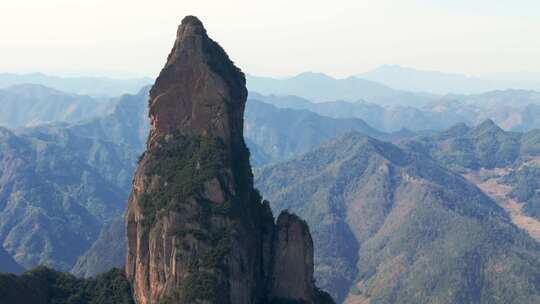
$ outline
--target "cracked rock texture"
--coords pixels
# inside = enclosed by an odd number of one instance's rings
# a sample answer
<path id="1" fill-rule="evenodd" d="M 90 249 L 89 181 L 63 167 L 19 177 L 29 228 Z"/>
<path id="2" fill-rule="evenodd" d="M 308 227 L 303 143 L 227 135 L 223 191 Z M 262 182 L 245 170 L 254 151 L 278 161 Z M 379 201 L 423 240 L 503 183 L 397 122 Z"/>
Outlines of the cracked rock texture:
<path id="1" fill-rule="evenodd" d="M 232 303 L 236 304 L 293 302 L 298 303 L 334 303 L 329 296 L 315 287 L 313 279 L 313 244 L 307 225 L 296 216 L 285 212 L 280 215 L 276 225 L 269 206 L 254 188 L 249 156 L 243 137 L 243 117 L 247 93 L 244 74 L 235 66 L 221 47 L 208 37 L 203 25 L 196 17 L 187 16 L 178 29 L 176 41 L 164 67 L 150 92 L 149 108 L 151 128 L 146 151 L 141 158 L 135 176 L 126 214 L 127 244 L 126 275 L 132 281 L 135 301 L 142 304 L 161 303 Z"/>

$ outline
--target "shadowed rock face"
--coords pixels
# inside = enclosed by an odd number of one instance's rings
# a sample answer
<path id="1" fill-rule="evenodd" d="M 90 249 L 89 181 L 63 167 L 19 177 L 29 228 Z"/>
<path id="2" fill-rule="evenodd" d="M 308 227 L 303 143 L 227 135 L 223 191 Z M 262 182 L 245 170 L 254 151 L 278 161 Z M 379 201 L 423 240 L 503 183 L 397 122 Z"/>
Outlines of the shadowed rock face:
<path id="1" fill-rule="evenodd" d="M 126 274 L 133 284 L 134 295 L 137 303 L 268 303 L 279 300 L 295 300 L 311 303 L 333 303 L 326 294 L 317 290 L 313 284 L 313 260 L 312 243 L 308 228 L 300 219 L 292 215 L 282 215 L 276 228 L 270 208 L 254 188 L 248 152 L 243 139 L 243 115 L 247 94 L 244 75 L 230 60 L 221 47 L 208 37 L 202 24 L 197 18 L 190 16 L 184 19 L 178 30 L 176 41 L 166 64 L 150 92 L 150 110 L 151 128 L 146 151 L 141 159 L 135 175 L 126 213 L 127 247 Z M 285 292 L 280 281 L 291 287 L 291 292 Z"/>
<path id="2" fill-rule="evenodd" d="M 273 266 L 272 265 L 273 277 L 280 279 L 272 281 L 271 293 L 274 298 L 295 299 L 300 299 L 305 301 L 309 301 L 314 297 L 313 292 L 315 289 L 313 282 L 313 242 L 307 224 L 296 216 L 285 211 L 281 213 L 277 221 L 277 228 L 275 232 Z"/>

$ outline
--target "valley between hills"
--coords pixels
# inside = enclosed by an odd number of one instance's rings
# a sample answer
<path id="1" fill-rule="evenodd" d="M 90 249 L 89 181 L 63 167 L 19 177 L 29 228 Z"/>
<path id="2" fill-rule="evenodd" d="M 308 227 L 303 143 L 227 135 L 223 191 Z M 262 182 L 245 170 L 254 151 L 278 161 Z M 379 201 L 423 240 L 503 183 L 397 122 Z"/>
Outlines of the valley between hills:
<path id="1" fill-rule="evenodd" d="M 489 170 L 482 169 L 478 171 L 464 174 L 464 177 L 479 187 L 483 192 L 487 194 L 503 208 L 504 208 L 511 218 L 514 224 L 525 231 L 532 237 L 540 243 L 540 220 L 526 214 L 523 209 L 524 203 L 518 201 L 510 195 L 513 189 L 512 186 L 500 182 L 500 179 L 502 179 L 509 174 L 510 169 L 500 168 Z M 531 165 L 538 165 L 539 158 L 523 164 L 523 166 Z"/>

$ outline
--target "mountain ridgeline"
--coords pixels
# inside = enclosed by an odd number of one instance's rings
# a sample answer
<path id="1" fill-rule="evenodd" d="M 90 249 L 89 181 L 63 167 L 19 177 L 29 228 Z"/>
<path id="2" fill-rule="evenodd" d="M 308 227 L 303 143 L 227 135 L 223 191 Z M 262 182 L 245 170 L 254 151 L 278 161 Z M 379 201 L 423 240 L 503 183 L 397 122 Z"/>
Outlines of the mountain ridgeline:
<path id="1" fill-rule="evenodd" d="M 55 122 L 74 122 L 99 116 L 107 111 L 110 107 L 111 103 L 108 99 L 100 98 L 93 98 L 89 96 L 67 93 L 39 85 L 33 84 L 21 84 L 4 89 L 0 89 L 0 126 L 12 128 L 16 128 L 39 125 Z"/>
<path id="2" fill-rule="evenodd" d="M 124 212 L 138 155 L 144 146 L 144 138 L 148 132 L 146 102 L 148 89 L 142 89 L 138 95 L 126 95 L 115 100 L 114 107 L 110 113 L 105 116 L 71 124 L 59 123 L 11 131 L 0 127 L 0 163 L 2 167 L 0 174 L 0 241 L 5 251 L 15 259 L 17 263 L 28 270 L 42 264 L 63 271 L 68 271 L 76 265 L 74 273 L 93 275 L 108 269 L 103 267 L 112 265 L 102 260 L 96 264 L 84 262 L 86 253 L 109 226 L 120 217 Z M 2 271 L 10 270 L 2 264 Z"/>
<path id="3" fill-rule="evenodd" d="M 398 146 L 355 133 L 351 133 L 324 145 L 320 148 L 287 162 L 265 167 L 256 172 L 256 185 L 271 202 L 274 211 L 290 210 L 302 216 L 312 228 L 315 248 L 315 275 L 321 287 L 330 292 L 338 302 L 355 303 L 536 303 L 540 300 L 540 245 L 524 230 L 518 228 L 505 210 L 494 200 L 462 176 L 442 166 L 430 156 L 429 151 L 418 144 Z M 481 125 L 474 131 L 482 133 L 487 125 Z M 492 154 L 498 150 L 489 149 L 493 158 L 503 157 Z M 505 156 L 500 162 L 507 163 Z"/>
<path id="4" fill-rule="evenodd" d="M 313 277 L 313 245 L 307 225 L 295 215 L 284 212 L 279 216 L 276 225 L 269 206 L 254 188 L 248 153 L 243 137 L 243 115 L 247 94 L 244 75 L 230 60 L 221 47 L 209 38 L 201 22 L 195 17 L 187 16 L 178 29 L 176 41 L 164 67 L 151 90 L 149 106 L 151 127 L 146 150 L 136 171 L 126 213 L 127 241 L 126 274 L 133 283 L 134 296 L 137 303 L 229 303 L 233 304 L 264 303 L 334 303 L 329 296 L 315 287 Z"/>

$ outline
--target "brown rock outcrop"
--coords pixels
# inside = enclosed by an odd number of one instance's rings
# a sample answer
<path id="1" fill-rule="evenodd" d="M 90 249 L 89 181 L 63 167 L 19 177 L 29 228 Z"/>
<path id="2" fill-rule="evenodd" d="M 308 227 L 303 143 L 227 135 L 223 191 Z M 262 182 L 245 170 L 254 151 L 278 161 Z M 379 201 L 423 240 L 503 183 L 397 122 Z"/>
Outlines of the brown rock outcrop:
<path id="1" fill-rule="evenodd" d="M 262 304 L 280 300 L 292 300 L 309 303 L 333 303 L 326 294 L 317 290 L 313 283 L 313 248 L 307 225 L 291 214 L 282 215 L 276 226 L 268 203 L 264 203 L 254 187 L 248 152 L 243 137 L 243 115 L 247 93 L 244 74 L 233 64 L 220 46 L 209 38 L 201 22 L 193 16 L 187 16 L 178 29 L 176 41 L 166 63 L 150 93 L 150 109 L 151 129 L 146 149 L 135 175 L 126 213 L 127 247 L 126 274 L 133 284 L 134 296 L 137 302 L 142 304 L 165 303 L 183 303 Z"/>
<path id="2" fill-rule="evenodd" d="M 307 224 L 298 217 L 285 211 L 280 214 L 278 218 L 274 237 L 274 241 L 272 273 L 273 279 L 271 284 L 270 297 L 273 299 L 296 299 L 311 303 L 315 302 L 316 295 L 314 294 L 315 288 L 313 280 L 313 242 Z"/>

